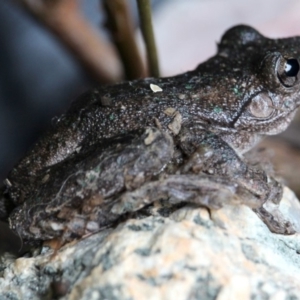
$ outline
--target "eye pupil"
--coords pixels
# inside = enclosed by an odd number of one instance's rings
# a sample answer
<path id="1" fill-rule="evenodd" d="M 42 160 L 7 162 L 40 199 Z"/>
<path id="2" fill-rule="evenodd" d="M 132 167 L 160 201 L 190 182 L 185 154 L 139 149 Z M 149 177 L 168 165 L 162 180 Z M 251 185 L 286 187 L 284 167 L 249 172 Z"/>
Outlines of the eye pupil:
<path id="1" fill-rule="evenodd" d="M 297 75 L 299 71 L 299 64 L 297 59 L 288 59 L 285 64 L 284 70 L 287 77 L 293 77 L 297 76 Z"/>

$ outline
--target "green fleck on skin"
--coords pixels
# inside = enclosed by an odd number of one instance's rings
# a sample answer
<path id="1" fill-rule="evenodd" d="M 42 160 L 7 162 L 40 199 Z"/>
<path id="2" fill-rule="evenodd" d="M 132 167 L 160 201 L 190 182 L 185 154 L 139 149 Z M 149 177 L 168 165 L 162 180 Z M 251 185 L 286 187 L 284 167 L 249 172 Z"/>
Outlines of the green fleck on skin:
<path id="1" fill-rule="evenodd" d="M 217 106 L 218 107 L 216 107 L 212 110 L 216 113 L 221 113 L 222 112 L 222 108 Z"/>

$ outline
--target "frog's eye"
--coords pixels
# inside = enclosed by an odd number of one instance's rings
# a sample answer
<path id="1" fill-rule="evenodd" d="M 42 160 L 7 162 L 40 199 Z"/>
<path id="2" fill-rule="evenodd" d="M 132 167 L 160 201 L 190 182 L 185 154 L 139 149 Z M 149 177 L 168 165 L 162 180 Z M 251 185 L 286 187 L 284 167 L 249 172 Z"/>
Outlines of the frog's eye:
<path id="1" fill-rule="evenodd" d="M 249 106 L 249 110 L 252 115 L 257 118 L 266 118 L 270 116 L 274 110 L 273 104 L 272 101 L 268 95 L 264 93 L 261 93 L 252 98 L 251 102 Z"/>
<path id="2" fill-rule="evenodd" d="M 287 59 L 283 59 L 285 58 L 281 57 L 278 59 L 277 66 L 278 78 L 283 85 L 287 87 L 291 87 L 296 83 L 300 68 L 298 60 L 293 58 Z"/>
<path id="3" fill-rule="evenodd" d="M 285 64 L 285 68 L 284 69 L 286 76 L 291 77 L 296 77 L 299 71 L 299 64 L 297 60 L 295 59 L 288 59 Z"/>

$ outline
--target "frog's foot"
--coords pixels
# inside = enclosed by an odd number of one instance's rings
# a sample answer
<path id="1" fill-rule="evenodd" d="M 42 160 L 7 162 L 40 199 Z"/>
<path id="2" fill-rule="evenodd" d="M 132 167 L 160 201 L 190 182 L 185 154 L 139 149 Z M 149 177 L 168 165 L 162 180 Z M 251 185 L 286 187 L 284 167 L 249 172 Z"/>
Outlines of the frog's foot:
<path id="1" fill-rule="evenodd" d="M 253 210 L 266 225 L 271 232 L 279 234 L 290 235 L 296 232 L 291 222 L 287 221 L 279 209 L 279 203 L 282 198 L 283 190 L 282 185 L 278 182 L 272 177 L 267 177 L 266 183 L 267 183 L 266 189 L 269 192 L 264 195 L 256 195 L 251 191 L 245 188 L 240 186 L 238 190 L 238 194 L 242 200 L 242 203 L 248 206 L 253 209 Z"/>
<path id="2" fill-rule="evenodd" d="M 237 200 L 236 193 L 238 186 L 237 184 L 231 183 L 225 179 L 217 177 L 211 177 L 204 175 L 199 175 L 187 174 L 185 175 L 170 175 L 160 179 L 160 180 L 149 182 L 135 190 L 124 193 L 112 207 L 111 213 L 119 215 L 130 212 L 134 212 L 141 208 L 158 200 L 167 199 L 169 203 L 174 204 L 185 202 L 194 203 L 213 209 L 219 209 L 226 203 L 231 203 Z"/>
<path id="3" fill-rule="evenodd" d="M 279 234 L 290 235 L 297 233 L 290 222 L 285 220 L 283 215 L 277 210 L 276 215 L 271 213 L 268 211 L 262 206 L 263 207 L 253 209 L 253 210 L 267 226 L 271 232 Z"/>

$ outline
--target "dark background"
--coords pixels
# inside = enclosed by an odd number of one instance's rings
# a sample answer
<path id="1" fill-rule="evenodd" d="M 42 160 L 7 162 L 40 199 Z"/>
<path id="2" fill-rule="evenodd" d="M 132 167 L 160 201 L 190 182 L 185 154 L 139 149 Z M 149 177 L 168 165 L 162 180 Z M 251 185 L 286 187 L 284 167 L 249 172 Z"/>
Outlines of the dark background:
<path id="1" fill-rule="evenodd" d="M 15 162 L 49 125 L 53 116 L 60 114 L 73 99 L 92 85 L 92 81 L 84 72 L 76 61 L 50 32 L 21 8 L 8 0 L 1 0 L 0 5 L 0 112 L 0 178 L 2 179 Z M 90 11 L 91 19 L 96 21 L 97 15 Z"/>

